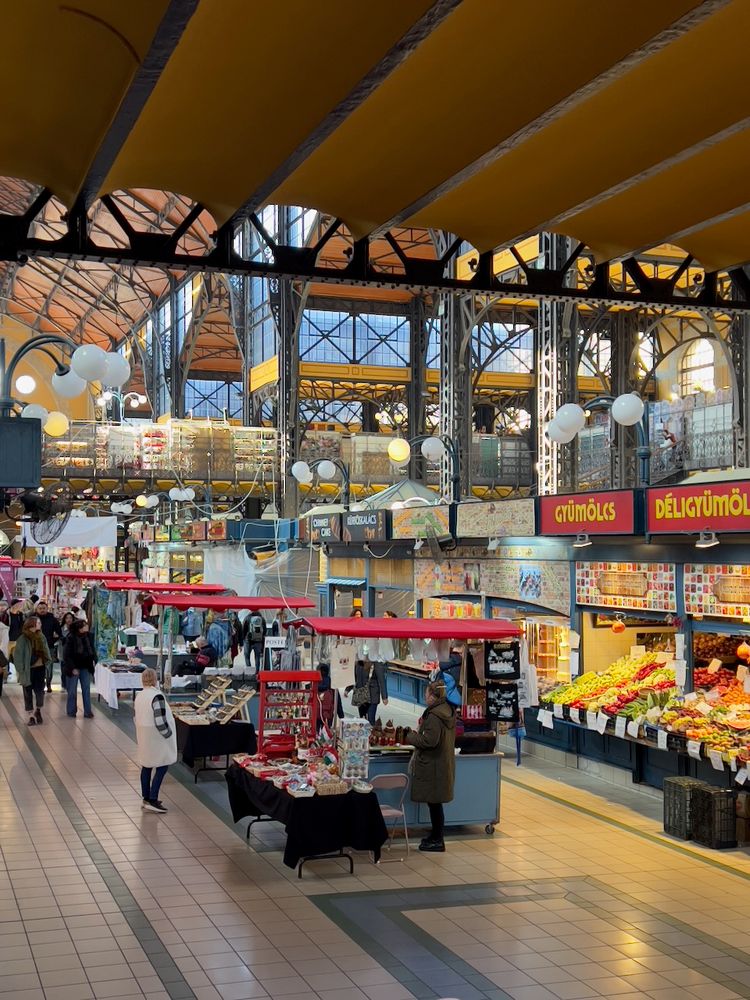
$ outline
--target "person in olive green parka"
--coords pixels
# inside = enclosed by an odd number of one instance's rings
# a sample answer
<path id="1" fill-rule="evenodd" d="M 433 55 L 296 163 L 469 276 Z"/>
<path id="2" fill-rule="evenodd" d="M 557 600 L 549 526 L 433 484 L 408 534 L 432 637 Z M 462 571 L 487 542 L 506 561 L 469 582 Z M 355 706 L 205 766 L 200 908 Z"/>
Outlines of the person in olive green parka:
<path id="1" fill-rule="evenodd" d="M 47 642 L 41 630 L 41 622 L 38 616 L 32 614 L 24 621 L 22 631 L 15 645 L 13 662 L 16 670 L 18 683 L 23 687 L 25 709 L 30 715 L 28 725 L 37 725 L 43 722 L 41 711 L 44 701 L 46 670 L 52 659 Z M 36 711 L 32 714 L 34 707 L 34 697 L 36 701 Z"/>
<path id="2" fill-rule="evenodd" d="M 431 833 L 420 843 L 420 850 L 428 852 L 444 852 L 444 818 L 443 803 L 452 801 L 454 792 L 455 764 L 455 732 L 456 720 L 455 709 L 446 700 L 446 689 L 443 681 L 435 681 L 428 685 L 426 693 L 426 709 L 420 721 L 418 731 L 408 730 L 404 738 L 405 742 L 415 747 L 410 767 L 412 801 L 428 803 L 432 826 Z"/>

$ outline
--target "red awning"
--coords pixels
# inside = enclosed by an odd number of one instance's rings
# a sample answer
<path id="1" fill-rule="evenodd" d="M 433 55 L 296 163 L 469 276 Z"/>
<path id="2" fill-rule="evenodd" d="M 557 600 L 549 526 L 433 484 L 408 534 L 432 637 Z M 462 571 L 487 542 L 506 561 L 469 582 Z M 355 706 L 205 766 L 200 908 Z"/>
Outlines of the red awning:
<path id="1" fill-rule="evenodd" d="M 370 618 L 305 617 L 303 621 L 319 634 L 363 638 L 424 639 L 474 639 L 481 640 L 514 637 L 520 635 L 521 629 L 511 622 L 501 619 L 431 619 L 409 618 L 402 619 Z"/>
<path id="2" fill-rule="evenodd" d="M 107 589 L 115 591 L 133 591 L 154 594 L 167 594 L 165 593 L 215 595 L 223 593 L 227 588 L 218 584 L 186 584 L 157 582 L 149 583 L 136 580 L 128 579 L 126 580 L 115 580 L 108 584 Z"/>
<path id="3" fill-rule="evenodd" d="M 74 570 L 59 569 L 52 569 L 49 575 L 55 577 L 69 579 L 81 579 L 100 582 L 107 581 L 134 579 L 136 574 L 129 572 L 81 571 Z"/>
<path id="4" fill-rule="evenodd" d="M 315 603 L 306 598 L 281 598 L 258 596 L 249 597 L 237 596 L 204 596 L 196 595 L 196 597 L 163 594 L 154 597 L 154 606 L 172 607 L 181 610 L 186 610 L 190 608 L 197 608 L 220 611 L 233 610 L 244 610 L 253 611 L 293 609 L 293 610 L 315 608 Z"/>

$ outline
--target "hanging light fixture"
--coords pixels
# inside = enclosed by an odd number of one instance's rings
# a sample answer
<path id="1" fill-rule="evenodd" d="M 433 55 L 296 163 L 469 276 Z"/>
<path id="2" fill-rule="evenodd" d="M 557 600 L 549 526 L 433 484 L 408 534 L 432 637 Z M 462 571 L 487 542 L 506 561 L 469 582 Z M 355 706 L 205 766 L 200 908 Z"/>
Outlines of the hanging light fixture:
<path id="1" fill-rule="evenodd" d="M 395 438 L 390 441 L 387 451 L 389 459 L 397 465 L 403 465 L 409 460 L 411 453 L 411 448 L 408 441 L 403 438 Z"/>
<path id="2" fill-rule="evenodd" d="M 588 533 L 581 533 L 577 534 L 573 543 L 573 548 L 581 548 L 589 546 L 593 543 L 592 542 Z"/>
<path id="3" fill-rule="evenodd" d="M 705 530 L 700 532 L 698 540 L 694 546 L 698 549 L 706 549 L 714 547 L 720 544 L 720 540 L 714 531 Z"/>

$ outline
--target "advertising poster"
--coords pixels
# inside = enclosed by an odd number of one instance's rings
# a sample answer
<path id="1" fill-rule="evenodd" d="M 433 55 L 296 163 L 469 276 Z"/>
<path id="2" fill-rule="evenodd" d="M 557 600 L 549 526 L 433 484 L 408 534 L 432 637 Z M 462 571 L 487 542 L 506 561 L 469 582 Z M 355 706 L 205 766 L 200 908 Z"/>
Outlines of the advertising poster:
<path id="1" fill-rule="evenodd" d="M 570 613 L 570 572 L 568 563 L 525 560 L 486 560 L 481 563 L 480 581 L 481 590 L 486 596 L 523 601 L 556 611 L 566 615 Z"/>
<path id="2" fill-rule="evenodd" d="M 446 505 L 437 505 L 403 509 L 392 511 L 392 538 L 411 539 L 434 537 L 439 539 L 450 537 L 449 517 L 450 507 Z"/>
<path id="3" fill-rule="evenodd" d="M 456 531 L 459 538 L 500 538 L 508 536 L 534 536 L 536 532 L 535 503 L 533 499 L 516 499 L 493 502 L 473 503 L 463 503 L 458 506 Z"/>
<path id="4" fill-rule="evenodd" d="M 675 564 L 650 563 L 577 562 L 576 567 L 576 601 L 581 605 L 636 610 L 647 610 L 671 613 L 676 612 Z"/>
<path id="5" fill-rule="evenodd" d="M 685 609 L 688 614 L 744 619 L 750 617 L 750 565 L 714 564 L 686 564 L 684 568 L 684 585 Z"/>

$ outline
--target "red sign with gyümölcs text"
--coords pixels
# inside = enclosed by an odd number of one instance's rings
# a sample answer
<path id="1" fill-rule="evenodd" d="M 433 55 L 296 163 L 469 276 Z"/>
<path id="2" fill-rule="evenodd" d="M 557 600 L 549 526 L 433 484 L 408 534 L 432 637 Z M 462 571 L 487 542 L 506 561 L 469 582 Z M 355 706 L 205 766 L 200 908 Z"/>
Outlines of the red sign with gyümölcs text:
<path id="1" fill-rule="evenodd" d="M 633 491 L 624 490 L 563 495 L 542 496 L 539 501 L 540 533 L 545 536 L 575 535 L 581 533 L 593 535 L 614 534 L 633 534 L 635 526 L 635 500 Z"/>
<path id="2" fill-rule="evenodd" d="M 647 490 L 647 531 L 651 534 L 663 534 L 688 532 L 697 533 L 703 530 L 711 530 L 719 532 L 750 532 L 750 482 L 726 482 L 667 488 L 656 488 Z"/>

